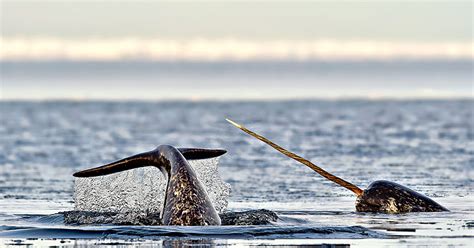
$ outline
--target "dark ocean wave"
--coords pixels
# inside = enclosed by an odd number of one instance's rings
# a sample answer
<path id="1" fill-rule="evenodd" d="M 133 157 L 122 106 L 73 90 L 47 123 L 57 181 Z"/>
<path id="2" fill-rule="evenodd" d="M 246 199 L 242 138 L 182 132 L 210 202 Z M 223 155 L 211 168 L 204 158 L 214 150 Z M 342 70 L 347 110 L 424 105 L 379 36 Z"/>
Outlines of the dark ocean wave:
<path id="1" fill-rule="evenodd" d="M 98 239 L 107 238 L 127 239 L 138 238 L 152 239 L 157 238 L 196 238 L 200 237 L 205 238 L 225 238 L 229 239 L 268 238 L 347 238 L 353 239 L 362 238 L 382 238 L 387 236 L 360 226 L 338 227 L 293 226 L 281 227 L 283 226 L 214 226 L 202 227 L 142 226 L 125 226 L 121 227 L 113 226 L 79 227 L 56 228 L 54 227 L 37 227 L 29 228 L 9 226 L 2 227 L 5 231 L 0 232 L 0 238 L 61 238 L 65 239 L 90 238 Z"/>

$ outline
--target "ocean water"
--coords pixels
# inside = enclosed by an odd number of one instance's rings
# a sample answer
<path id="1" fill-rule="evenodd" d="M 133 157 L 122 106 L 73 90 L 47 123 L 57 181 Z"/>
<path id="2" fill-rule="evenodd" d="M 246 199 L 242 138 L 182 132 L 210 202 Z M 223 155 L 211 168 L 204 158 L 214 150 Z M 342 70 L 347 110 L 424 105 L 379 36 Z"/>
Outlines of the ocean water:
<path id="1" fill-rule="evenodd" d="M 273 61 L 210 61 L 206 62 L 198 61 L 55 61 L 0 61 L 0 83 L 2 87 L 1 98 L 8 99 L 110 99 L 119 101 L 138 99 L 153 100 L 157 99 L 174 100 L 180 99 L 209 100 L 302 99 L 369 98 L 468 98 L 472 96 L 473 67 L 472 60 L 408 60 L 355 61 L 347 60 L 326 60 L 295 61 L 291 60 Z"/>
<path id="2" fill-rule="evenodd" d="M 325 248 L 335 244 L 344 247 L 472 246 L 474 239 L 474 126 L 474 100 L 431 100 L 392 101 L 341 100 L 337 101 L 248 101 L 214 102 L 170 101 L 166 102 L 128 101 L 24 101 L 0 102 L 0 243 L 4 245 L 72 246 L 83 245 L 165 247 L 211 245 L 249 246 L 318 245 Z M 222 180 L 232 186 L 227 209 L 233 211 L 265 208 L 276 212 L 281 219 L 271 225 L 259 226 L 195 227 L 88 225 L 65 225 L 60 212 L 74 209 L 74 179 L 71 174 L 78 170 L 99 165 L 137 153 L 153 149 L 160 144 L 169 144 L 179 147 L 224 148 L 229 152 L 219 159 L 219 172 Z M 365 189 L 374 180 L 384 179 L 403 184 L 432 198 L 452 211 L 439 213 L 413 213 L 398 215 L 357 213 L 354 206 L 355 197 L 351 192 L 332 183 L 317 175 L 310 169 L 287 158 L 227 123 L 224 118 L 230 118 L 267 137 L 277 143 L 317 163 L 330 172 Z"/>

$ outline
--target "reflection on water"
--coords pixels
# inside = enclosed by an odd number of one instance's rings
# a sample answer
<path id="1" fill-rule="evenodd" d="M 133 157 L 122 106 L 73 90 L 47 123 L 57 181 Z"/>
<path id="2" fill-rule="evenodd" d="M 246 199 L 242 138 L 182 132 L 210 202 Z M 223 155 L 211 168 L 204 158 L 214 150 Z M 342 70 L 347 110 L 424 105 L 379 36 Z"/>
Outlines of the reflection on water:
<path id="1" fill-rule="evenodd" d="M 98 246 L 107 248 L 118 247 L 149 247 L 164 248 L 187 247 L 221 247 L 225 246 L 234 247 L 266 247 L 277 248 L 281 247 L 302 248 L 312 247 L 319 248 L 347 248 L 352 246 L 350 244 L 336 243 L 330 243 L 333 241 L 322 242 L 324 241 L 310 242 L 303 240 L 292 240 L 293 243 L 288 243 L 280 240 L 269 240 L 263 243 L 252 242 L 248 240 L 243 242 L 237 242 L 234 240 L 198 239 L 188 240 L 175 240 L 153 241 L 139 240 L 121 241 L 104 239 L 98 240 L 67 240 L 67 239 L 58 241 L 52 240 L 46 240 L 30 239 L 28 240 L 12 240 L 4 245 L 11 246 L 30 246 L 32 245 L 44 247 L 83 247 Z"/>

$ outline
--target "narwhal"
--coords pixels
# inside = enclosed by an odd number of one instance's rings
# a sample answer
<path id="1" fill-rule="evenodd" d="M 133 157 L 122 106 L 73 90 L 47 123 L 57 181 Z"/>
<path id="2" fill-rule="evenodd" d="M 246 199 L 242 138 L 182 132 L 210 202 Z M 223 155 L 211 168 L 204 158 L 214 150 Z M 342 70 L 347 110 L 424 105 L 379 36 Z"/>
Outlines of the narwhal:
<path id="1" fill-rule="evenodd" d="M 102 166 L 74 173 L 73 176 L 78 177 L 91 177 L 100 176 L 140 167 L 150 166 L 154 166 L 161 170 L 167 180 L 167 185 L 163 209 L 160 215 L 162 224 L 167 225 L 196 226 L 213 225 L 221 225 L 221 220 L 210 200 L 203 185 L 198 179 L 194 170 L 186 160 L 203 159 L 217 157 L 226 153 L 226 151 L 221 149 L 180 148 L 178 148 L 168 145 L 161 145 L 154 150 L 136 155 Z"/>
<path id="2" fill-rule="evenodd" d="M 402 185 L 389 181 L 381 180 L 371 183 L 367 189 L 363 190 L 355 185 L 329 173 L 306 159 L 285 149 L 260 135 L 231 120 L 227 119 L 226 120 L 248 134 L 260 140 L 269 145 L 281 153 L 307 166 L 322 176 L 347 189 L 356 194 L 357 198 L 355 205 L 357 211 L 362 212 L 389 213 L 426 212 L 431 212 L 450 211 L 429 198 Z"/>

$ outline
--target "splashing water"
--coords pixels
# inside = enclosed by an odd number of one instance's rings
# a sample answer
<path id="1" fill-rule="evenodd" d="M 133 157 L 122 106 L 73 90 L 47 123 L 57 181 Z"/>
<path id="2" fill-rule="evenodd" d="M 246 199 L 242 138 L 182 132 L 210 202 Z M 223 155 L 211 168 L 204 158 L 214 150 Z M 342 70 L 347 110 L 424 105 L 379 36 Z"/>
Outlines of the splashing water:
<path id="1" fill-rule="evenodd" d="M 160 170 L 154 167 L 143 167 L 135 169 L 104 176 L 87 178 L 76 178 L 74 195 L 75 201 L 75 210 L 82 211 L 107 212 L 125 213 L 137 215 L 146 215 L 152 213 L 159 213 L 163 207 L 166 187 L 166 181 Z M 227 207 L 231 189 L 229 184 L 225 183 L 221 178 L 218 172 L 219 158 L 189 161 L 188 162 L 194 169 L 198 178 L 204 186 L 212 203 L 216 210 L 220 213 L 224 212 Z"/>

